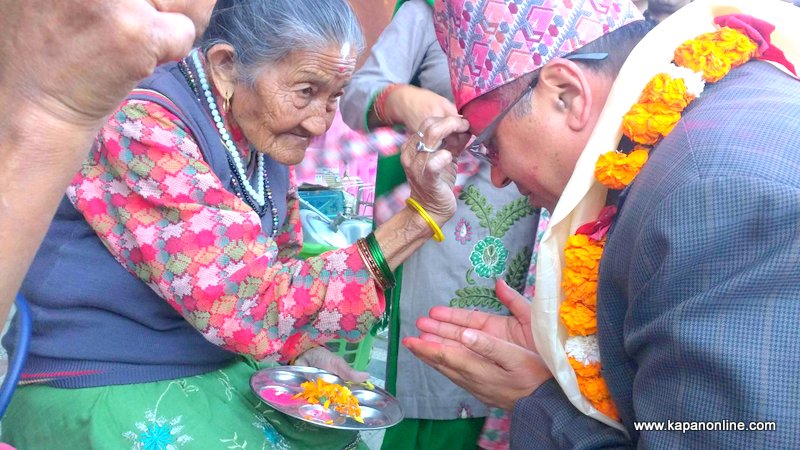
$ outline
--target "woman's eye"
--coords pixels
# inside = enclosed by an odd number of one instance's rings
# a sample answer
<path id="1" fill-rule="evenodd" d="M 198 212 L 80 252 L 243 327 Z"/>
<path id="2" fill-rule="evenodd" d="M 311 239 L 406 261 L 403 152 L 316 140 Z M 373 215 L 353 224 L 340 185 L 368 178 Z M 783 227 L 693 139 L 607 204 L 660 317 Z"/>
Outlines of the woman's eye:
<path id="1" fill-rule="evenodd" d="M 314 90 L 313 87 L 306 87 L 300 91 L 302 95 L 306 96 L 310 96 L 314 94 Z"/>

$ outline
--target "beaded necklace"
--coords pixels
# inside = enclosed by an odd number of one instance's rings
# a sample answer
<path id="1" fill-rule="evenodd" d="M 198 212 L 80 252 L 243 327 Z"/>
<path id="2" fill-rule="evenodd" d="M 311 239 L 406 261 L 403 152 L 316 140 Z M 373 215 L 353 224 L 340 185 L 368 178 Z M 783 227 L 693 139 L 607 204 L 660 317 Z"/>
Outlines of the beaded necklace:
<path id="1" fill-rule="evenodd" d="M 185 60 L 179 66 L 187 82 L 201 101 L 204 97 L 223 144 L 227 150 L 226 156 L 233 175 L 232 183 L 237 196 L 252 208 L 258 215 L 263 217 L 268 210 L 272 215 L 272 228 L 270 236 L 274 237 L 278 230 L 279 226 L 278 210 L 274 201 L 268 174 L 265 165 L 265 157 L 263 153 L 257 152 L 257 187 L 255 188 L 251 185 L 238 150 L 224 124 L 224 120 L 218 108 L 201 62 L 198 50 L 193 50 L 190 56 L 193 61 L 202 94 L 197 90 L 197 83 Z"/>

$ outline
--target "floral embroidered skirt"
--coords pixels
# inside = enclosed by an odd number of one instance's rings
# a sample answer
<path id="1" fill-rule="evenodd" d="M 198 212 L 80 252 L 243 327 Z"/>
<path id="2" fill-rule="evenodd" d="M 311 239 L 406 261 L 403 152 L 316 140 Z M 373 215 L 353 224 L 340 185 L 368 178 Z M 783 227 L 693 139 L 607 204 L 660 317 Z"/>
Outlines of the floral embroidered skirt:
<path id="1" fill-rule="evenodd" d="M 22 386 L 18 388 L 3 419 L 2 440 L 21 449 L 140 449 L 144 450 L 213 449 L 367 449 L 356 432 L 322 428 L 286 416 L 274 410 L 259 400 L 249 388 L 249 378 L 259 368 L 255 362 L 242 359 L 220 370 L 192 377 L 149 383 L 78 389 L 63 389 L 40 385 Z"/>

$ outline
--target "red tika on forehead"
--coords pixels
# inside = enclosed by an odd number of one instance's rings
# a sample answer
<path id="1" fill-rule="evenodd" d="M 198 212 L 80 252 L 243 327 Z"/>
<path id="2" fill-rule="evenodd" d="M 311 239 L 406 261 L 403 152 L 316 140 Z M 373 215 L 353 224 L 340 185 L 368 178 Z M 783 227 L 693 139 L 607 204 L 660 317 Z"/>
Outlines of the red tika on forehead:
<path id="1" fill-rule="evenodd" d="M 566 55 L 579 49 L 588 43 L 628 23 L 644 19 L 631 0 L 443 0 L 435 2 L 434 17 L 437 37 L 447 56 L 456 106 L 461 111 L 468 102 L 527 73 L 535 71 L 552 59 Z"/>

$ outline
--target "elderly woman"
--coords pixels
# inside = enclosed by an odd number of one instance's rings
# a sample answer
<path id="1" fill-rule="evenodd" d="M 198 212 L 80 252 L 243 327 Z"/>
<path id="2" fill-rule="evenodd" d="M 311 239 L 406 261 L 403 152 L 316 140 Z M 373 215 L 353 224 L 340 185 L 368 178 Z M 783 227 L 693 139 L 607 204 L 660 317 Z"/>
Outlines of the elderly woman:
<path id="1" fill-rule="evenodd" d="M 37 322 L 23 379 L 30 385 L 19 388 L 3 422 L 4 439 L 20 448 L 354 448 L 359 445 L 357 433 L 319 428 L 294 421 L 267 407 L 252 394 L 248 382 L 257 367 L 254 361 L 270 358 L 286 362 L 298 357 L 305 363 L 333 369 L 338 361 L 317 346 L 330 338 L 360 339 L 382 312 L 385 304 L 383 291 L 394 283 L 392 270 L 439 231 L 455 211 L 453 154 L 439 147 L 461 149 L 465 135 L 441 144 L 442 137 L 467 131 L 468 124 L 458 116 L 419 131 L 402 151 L 411 190 L 409 206 L 356 245 L 302 261 L 295 258 L 301 245 L 297 194 L 290 166 L 301 161 L 309 141 L 329 127 L 343 88 L 351 77 L 363 36 L 346 0 L 245 0 L 217 9 L 200 47 L 181 61 L 162 66 L 113 113 L 79 174 L 75 177 L 23 286 Z"/>

